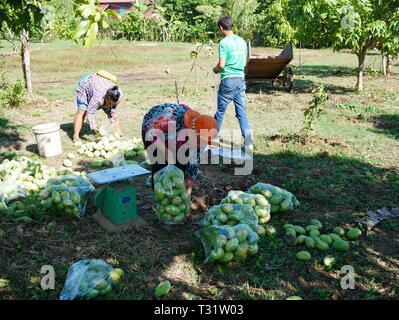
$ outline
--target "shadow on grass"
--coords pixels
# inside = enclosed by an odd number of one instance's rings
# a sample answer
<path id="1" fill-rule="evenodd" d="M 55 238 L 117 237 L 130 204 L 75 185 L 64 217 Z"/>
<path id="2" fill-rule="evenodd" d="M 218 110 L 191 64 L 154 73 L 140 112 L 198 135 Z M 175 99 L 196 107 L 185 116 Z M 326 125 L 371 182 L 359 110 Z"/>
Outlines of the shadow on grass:
<path id="1" fill-rule="evenodd" d="M 374 130 L 374 132 L 386 135 L 387 136 L 394 139 L 399 139 L 399 115 L 397 114 L 385 114 L 383 115 L 375 116 L 370 119 L 374 126 L 377 130 Z"/>
<path id="2" fill-rule="evenodd" d="M 282 84 L 272 85 L 270 80 L 265 80 L 265 81 L 248 84 L 246 92 L 255 94 L 261 92 L 268 94 L 272 94 L 276 92 L 286 92 Z M 301 93 L 310 93 L 319 85 L 311 80 L 304 79 L 294 78 L 294 83 L 293 88 L 290 94 Z M 326 92 L 328 92 L 332 94 L 343 95 L 354 92 L 353 88 L 349 88 L 341 86 L 325 84 L 324 87 Z"/>
<path id="3" fill-rule="evenodd" d="M 74 124 L 72 123 L 64 123 L 66 124 L 61 124 L 60 127 L 68 136 L 71 140 L 73 140 L 74 128 Z M 89 125 L 86 123 L 85 122 L 82 126 L 82 128 L 79 135 L 81 139 L 82 138 L 85 138 L 93 135 L 93 133 L 90 129 Z"/>
<path id="4" fill-rule="evenodd" d="M 0 117 L 0 147 L 16 149 L 14 150 L 20 150 L 22 146 L 22 144 L 20 144 L 26 140 L 21 137 L 21 136 L 19 132 L 22 128 L 22 126 L 18 126 L 10 124 L 10 122 L 7 118 Z"/>
<path id="5" fill-rule="evenodd" d="M 343 77 L 352 76 L 356 75 L 354 69 L 346 67 L 321 66 L 313 65 L 306 65 L 299 67 L 297 66 L 294 71 L 295 76 L 316 76 L 320 78 L 335 77 Z"/>

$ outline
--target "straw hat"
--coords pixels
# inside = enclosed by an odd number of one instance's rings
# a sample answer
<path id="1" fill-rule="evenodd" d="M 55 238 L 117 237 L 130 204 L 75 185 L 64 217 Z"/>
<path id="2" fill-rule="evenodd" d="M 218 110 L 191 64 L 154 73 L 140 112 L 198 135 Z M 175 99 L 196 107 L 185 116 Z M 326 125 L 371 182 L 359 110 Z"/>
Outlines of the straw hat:
<path id="1" fill-rule="evenodd" d="M 216 120 L 212 117 L 207 115 L 201 115 L 200 113 L 193 110 L 187 110 L 184 116 L 184 121 L 185 125 L 188 129 L 192 129 L 195 134 L 199 140 L 210 145 L 213 144 L 212 140 L 217 134 L 217 124 Z"/>

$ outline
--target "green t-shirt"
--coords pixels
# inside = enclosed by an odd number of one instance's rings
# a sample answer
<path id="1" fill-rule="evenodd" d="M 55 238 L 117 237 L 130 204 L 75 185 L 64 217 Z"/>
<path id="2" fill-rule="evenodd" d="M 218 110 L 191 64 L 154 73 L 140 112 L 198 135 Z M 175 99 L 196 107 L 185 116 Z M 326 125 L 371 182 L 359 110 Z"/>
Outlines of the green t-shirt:
<path id="1" fill-rule="evenodd" d="M 245 66 L 244 61 L 247 55 L 247 45 L 245 41 L 240 37 L 236 35 L 230 35 L 221 40 L 219 44 L 219 58 L 226 57 L 226 62 L 225 66 L 221 72 L 221 79 L 232 77 L 245 77 L 245 72 L 244 70 Z"/>

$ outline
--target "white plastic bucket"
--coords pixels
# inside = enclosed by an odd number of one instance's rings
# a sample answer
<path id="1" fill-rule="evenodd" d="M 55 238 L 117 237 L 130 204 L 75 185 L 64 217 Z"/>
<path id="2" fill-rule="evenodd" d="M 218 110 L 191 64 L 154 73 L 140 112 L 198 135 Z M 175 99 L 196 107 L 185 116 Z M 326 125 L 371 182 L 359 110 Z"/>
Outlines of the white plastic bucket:
<path id="1" fill-rule="evenodd" d="M 51 123 L 45 124 L 38 125 L 32 128 L 32 130 L 35 135 L 36 140 L 40 156 L 45 157 L 52 157 L 58 155 L 62 153 L 61 141 L 59 132 L 60 126 L 55 123 Z"/>

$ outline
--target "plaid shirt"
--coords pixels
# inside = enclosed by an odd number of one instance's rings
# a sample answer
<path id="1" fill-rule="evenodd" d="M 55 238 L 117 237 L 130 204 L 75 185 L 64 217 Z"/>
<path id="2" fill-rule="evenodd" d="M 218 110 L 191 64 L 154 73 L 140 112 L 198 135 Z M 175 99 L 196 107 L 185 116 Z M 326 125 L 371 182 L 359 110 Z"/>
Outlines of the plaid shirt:
<path id="1" fill-rule="evenodd" d="M 87 105 L 87 120 L 91 130 L 96 129 L 97 127 L 94 115 L 96 111 L 102 109 L 106 112 L 105 105 L 105 97 L 108 90 L 113 88 L 116 85 L 111 81 L 95 74 L 92 74 L 81 83 L 78 87 L 76 91 L 76 98 L 83 103 Z M 114 105 L 110 106 L 110 110 L 107 114 L 109 118 L 115 119 L 117 117 L 116 106 L 121 102 L 122 98 L 122 92 L 120 89 L 121 94 L 118 101 Z"/>

